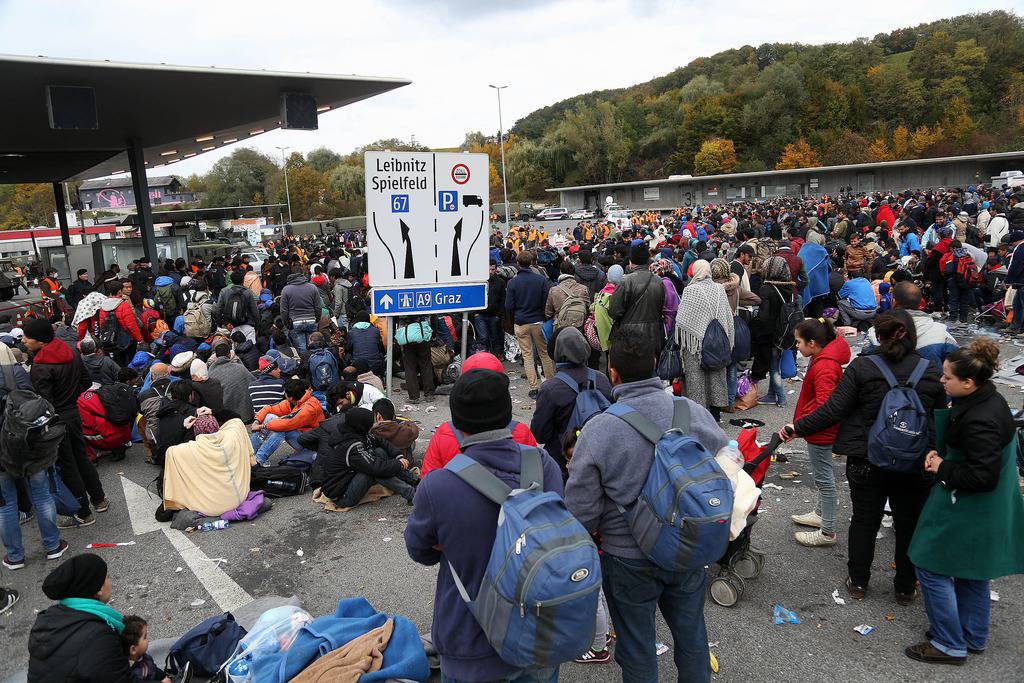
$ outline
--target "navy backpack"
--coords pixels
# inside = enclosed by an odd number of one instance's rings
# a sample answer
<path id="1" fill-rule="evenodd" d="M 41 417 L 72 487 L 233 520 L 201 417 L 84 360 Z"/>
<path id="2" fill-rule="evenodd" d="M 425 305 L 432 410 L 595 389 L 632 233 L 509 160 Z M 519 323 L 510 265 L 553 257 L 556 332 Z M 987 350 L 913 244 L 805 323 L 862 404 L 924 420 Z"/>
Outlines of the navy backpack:
<path id="1" fill-rule="evenodd" d="M 521 446 L 520 488 L 513 490 L 479 463 L 464 454 L 457 455 L 444 467 L 500 507 L 495 539 L 478 593 L 473 600 L 450 562 L 449 568 L 456 587 L 490 643 L 504 662 L 520 668 L 545 668 L 573 660 L 591 647 L 599 592 L 602 580 L 597 549 L 590 535 L 568 510 L 560 495 L 543 490 L 543 468 L 541 452 L 535 448 Z"/>
<path id="2" fill-rule="evenodd" d="M 904 473 L 920 471 L 923 456 L 927 453 L 929 444 L 929 417 L 915 389 L 929 366 L 929 361 L 921 357 L 905 385 L 900 385 L 884 360 L 879 355 L 867 355 L 869 359 L 877 366 L 890 388 L 883 398 L 879 412 L 868 432 L 868 461 L 882 469 Z"/>
<path id="3" fill-rule="evenodd" d="M 233 614 L 226 613 L 208 618 L 183 635 L 172 647 L 168 654 L 164 670 L 173 675 L 182 671 L 187 663 L 191 663 L 195 675 L 213 677 L 233 655 L 238 644 L 247 633 L 234 619 Z"/>
<path id="4" fill-rule="evenodd" d="M 728 544 L 734 495 L 731 482 L 705 447 L 689 435 L 690 411 L 685 399 L 675 399 L 672 427 L 664 433 L 654 423 L 626 404 L 616 403 L 605 412 L 623 420 L 654 445 L 654 459 L 638 499 L 629 509 L 617 506 L 626 519 L 639 548 L 650 561 L 665 570 L 683 572 L 702 570 L 722 557 Z"/>
<path id="5" fill-rule="evenodd" d="M 310 382 L 314 389 L 324 391 L 333 385 L 337 384 L 340 380 L 337 360 L 333 353 L 327 348 L 314 349 L 310 354 L 308 360 Z"/>
<path id="6" fill-rule="evenodd" d="M 732 361 L 732 353 L 733 349 L 723 325 L 716 319 L 712 319 L 706 328 L 701 351 L 701 369 L 708 371 L 717 371 L 726 368 Z"/>

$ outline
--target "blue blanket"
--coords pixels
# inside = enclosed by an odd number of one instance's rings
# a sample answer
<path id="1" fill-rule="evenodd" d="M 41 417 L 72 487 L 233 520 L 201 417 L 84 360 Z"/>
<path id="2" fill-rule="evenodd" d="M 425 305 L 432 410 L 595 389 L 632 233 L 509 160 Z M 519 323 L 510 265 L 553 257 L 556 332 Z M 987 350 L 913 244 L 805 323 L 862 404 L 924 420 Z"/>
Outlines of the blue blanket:
<path id="1" fill-rule="evenodd" d="M 291 680 L 318 658 L 342 646 L 355 638 L 384 625 L 389 617 L 377 611 L 362 597 L 340 599 L 336 614 L 319 617 L 299 631 L 291 647 L 285 652 L 278 652 L 253 660 L 253 683 L 284 683 Z M 360 683 L 370 683 L 394 678 L 425 681 L 430 673 L 426 655 L 415 625 L 404 617 L 394 615 L 394 630 L 384 653 L 382 669 L 360 677 Z"/>
<path id="2" fill-rule="evenodd" d="M 831 263 L 827 252 L 823 246 L 812 243 L 806 243 L 801 247 L 798 255 L 803 261 L 808 278 L 808 283 L 802 291 L 802 299 L 805 306 L 817 297 L 828 295 L 830 291 L 829 284 L 829 277 L 831 270 Z"/>

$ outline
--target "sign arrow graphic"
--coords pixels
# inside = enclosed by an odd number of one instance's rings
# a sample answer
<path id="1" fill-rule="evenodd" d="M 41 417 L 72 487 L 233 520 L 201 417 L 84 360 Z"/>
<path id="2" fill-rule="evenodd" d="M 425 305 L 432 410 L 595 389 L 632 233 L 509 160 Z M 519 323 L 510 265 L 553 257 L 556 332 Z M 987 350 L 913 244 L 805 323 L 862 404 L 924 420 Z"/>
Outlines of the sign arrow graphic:
<path id="1" fill-rule="evenodd" d="M 214 562 L 182 532 L 155 521 L 153 511 L 159 500 L 140 485 L 122 476 L 121 481 L 134 535 L 141 535 L 156 531 L 163 533 L 219 607 L 225 611 L 233 611 L 253 600 L 250 595 L 220 568 L 220 562 Z"/>
<path id="2" fill-rule="evenodd" d="M 384 310 L 389 310 L 392 305 L 393 305 L 394 301 L 388 294 L 386 294 L 380 298 L 380 303 Z"/>

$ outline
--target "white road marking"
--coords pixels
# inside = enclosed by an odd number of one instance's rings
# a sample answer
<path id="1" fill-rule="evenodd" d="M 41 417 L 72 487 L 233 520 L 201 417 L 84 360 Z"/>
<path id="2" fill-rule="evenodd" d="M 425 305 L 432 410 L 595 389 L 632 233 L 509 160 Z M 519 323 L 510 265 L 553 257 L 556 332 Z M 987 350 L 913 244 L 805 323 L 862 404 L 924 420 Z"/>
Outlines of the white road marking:
<path id="1" fill-rule="evenodd" d="M 252 597 L 220 568 L 220 562 L 212 560 L 182 532 L 156 521 L 153 513 L 159 502 L 159 498 L 149 493 L 145 488 L 122 476 L 121 481 L 133 530 L 136 535 L 141 535 L 155 531 L 161 531 L 179 553 L 186 564 L 220 608 L 225 611 L 231 611 L 252 601 Z"/>

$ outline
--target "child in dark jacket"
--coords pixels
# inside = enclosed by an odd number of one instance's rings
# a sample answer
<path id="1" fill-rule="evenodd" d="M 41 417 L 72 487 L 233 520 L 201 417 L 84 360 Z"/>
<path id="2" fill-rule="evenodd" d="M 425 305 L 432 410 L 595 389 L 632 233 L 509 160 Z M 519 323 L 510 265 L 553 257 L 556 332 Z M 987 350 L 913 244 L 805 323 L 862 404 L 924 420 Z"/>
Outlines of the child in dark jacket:
<path id="1" fill-rule="evenodd" d="M 151 656 L 147 655 L 148 645 L 148 623 L 141 617 L 132 615 L 124 617 L 124 630 L 121 636 L 125 651 L 128 656 L 131 667 L 129 672 L 133 680 L 148 681 L 161 681 L 169 683 L 171 679 L 157 666 Z"/>

